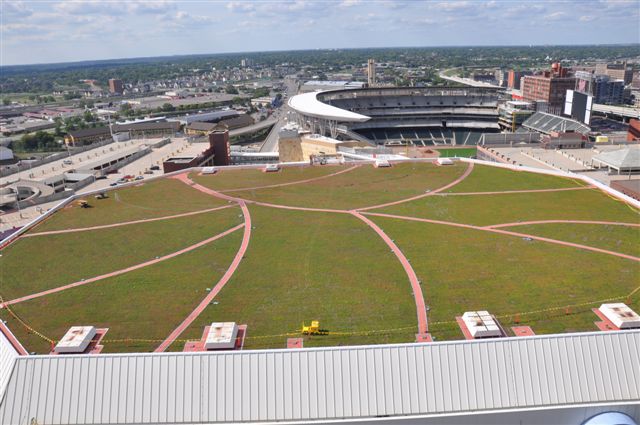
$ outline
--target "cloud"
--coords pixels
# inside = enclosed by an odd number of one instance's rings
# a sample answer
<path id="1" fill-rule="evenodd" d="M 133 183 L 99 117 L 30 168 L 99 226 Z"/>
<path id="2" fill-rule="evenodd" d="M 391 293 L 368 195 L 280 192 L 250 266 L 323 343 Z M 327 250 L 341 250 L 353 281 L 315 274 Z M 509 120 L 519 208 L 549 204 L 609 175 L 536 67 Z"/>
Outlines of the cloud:
<path id="1" fill-rule="evenodd" d="M 556 11 L 558 12 L 553 12 L 548 14 L 544 16 L 544 19 L 549 20 L 559 20 L 564 19 L 567 15 L 567 13 L 563 11 Z"/>
<path id="2" fill-rule="evenodd" d="M 584 16 L 580 16 L 579 21 L 584 22 L 589 22 L 594 20 L 595 18 L 594 16 L 590 15 L 582 15 Z"/>
<path id="3" fill-rule="evenodd" d="M 0 7 L 3 17 L 4 15 L 3 22 L 12 20 L 16 19 L 25 18 L 33 15 L 33 10 L 27 6 L 24 2 L 20 1 L 3 1 Z"/>

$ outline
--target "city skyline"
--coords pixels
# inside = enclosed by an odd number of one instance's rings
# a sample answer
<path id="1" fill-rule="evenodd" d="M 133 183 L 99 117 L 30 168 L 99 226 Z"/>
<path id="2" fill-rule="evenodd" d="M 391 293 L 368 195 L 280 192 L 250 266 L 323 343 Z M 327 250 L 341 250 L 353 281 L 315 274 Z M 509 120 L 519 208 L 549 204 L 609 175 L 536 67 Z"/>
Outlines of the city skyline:
<path id="1" fill-rule="evenodd" d="M 347 0 L 343 1 L 253 1 L 249 2 L 93 1 L 46 2 L 2 0 L 1 4 L 2 34 L 1 65 L 31 64 L 160 56 L 289 50 L 403 47 L 436 47 L 518 45 L 629 44 L 640 42 L 640 30 L 637 25 L 640 14 L 640 2 L 633 0 L 605 0 L 528 3 L 520 1 L 440 1 L 408 2 Z"/>

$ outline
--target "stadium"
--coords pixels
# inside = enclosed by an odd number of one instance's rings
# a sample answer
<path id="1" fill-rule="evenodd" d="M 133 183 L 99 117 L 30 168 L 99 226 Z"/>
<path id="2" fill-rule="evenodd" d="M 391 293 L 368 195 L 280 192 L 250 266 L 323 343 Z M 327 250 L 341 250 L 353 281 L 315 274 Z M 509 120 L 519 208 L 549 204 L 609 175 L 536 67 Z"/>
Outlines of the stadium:
<path id="1" fill-rule="evenodd" d="M 408 87 L 406 88 L 370 88 L 306 93 L 292 97 L 289 101 L 289 105 L 297 114 L 297 121 L 300 126 L 315 133 L 335 138 L 360 140 L 375 144 L 389 144 L 408 143 L 421 146 L 460 145 L 477 145 L 482 134 L 499 132 L 497 105 L 501 94 L 497 89 L 481 88 L 472 88 Z"/>
<path id="2" fill-rule="evenodd" d="M 269 170 L 251 166 L 189 169 L 95 193 L 70 198 L 6 240 L 1 250 L 0 326 L 0 424 L 161 423 L 327 423 L 346 419 L 361 423 L 453 424 L 500 423 L 584 423 L 590 416 L 615 411 L 617 419 L 637 416 L 640 330 L 624 329 L 609 320 L 603 306 L 621 303 L 640 312 L 638 203 L 586 177 L 460 158 L 447 166 L 431 160 L 399 161 L 384 169 L 366 161 L 332 165 L 284 164 Z M 207 349 L 212 327 L 237 323 L 229 350 Z M 63 351 L 70 329 L 82 336 L 85 328 L 92 330 L 78 351 Z"/>

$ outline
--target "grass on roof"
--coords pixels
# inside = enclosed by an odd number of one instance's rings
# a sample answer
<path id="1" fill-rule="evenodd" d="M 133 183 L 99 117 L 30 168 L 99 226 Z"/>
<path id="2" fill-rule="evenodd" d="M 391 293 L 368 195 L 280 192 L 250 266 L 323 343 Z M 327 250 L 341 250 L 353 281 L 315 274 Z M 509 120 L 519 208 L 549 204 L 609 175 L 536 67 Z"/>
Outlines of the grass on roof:
<path id="1" fill-rule="evenodd" d="M 180 181 L 167 178 L 149 182 L 145 182 L 137 186 L 107 192 L 108 199 L 97 200 L 92 195 L 85 198 L 93 208 L 82 209 L 74 202 L 39 225 L 33 230 L 36 232 L 94 226 L 172 215 L 216 207 L 228 203 L 194 190 Z"/>
<path id="2" fill-rule="evenodd" d="M 320 177 L 335 173 L 349 168 L 349 166 L 300 166 L 298 167 L 283 167 L 277 172 L 264 172 L 262 168 L 256 169 L 226 169 L 218 171 L 215 175 L 199 175 L 193 172 L 190 176 L 193 180 L 201 184 L 216 190 L 228 190 L 270 185 L 295 182 L 301 180 Z"/>
<path id="3" fill-rule="evenodd" d="M 214 286 L 228 268 L 240 244 L 242 229 L 202 247 L 169 260 L 119 276 L 11 306 L 15 313 L 39 332 L 55 340 L 60 339 L 72 325 L 86 325 L 109 328 L 104 345 L 104 352 L 131 352 L 152 351 L 183 321 L 207 294 L 206 289 Z M 41 354 L 49 352 L 51 347 L 45 340 L 28 331 L 4 309 L 0 311 L 0 318 L 7 320 L 10 328 L 27 349 Z"/>
<path id="4" fill-rule="evenodd" d="M 535 193 L 522 193 L 491 195 L 433 196 L 393 206 L 375 210 L 375 212 L 440 220 L 483 226 L 487 225 L 534 220 L 551 220 L 555 219 L 616 221 L 637 223 L 640 216 L 637 210 L 620 201 L 615 200 L 595 188 L 584 190 Z"/>
<path id="5" fill-rule="evenodd" d="M 85 232 L 78 232 L 22 238 L 4 250 L 0 259 L 0 295 L 7 300 L 53 288 L 121 269 L 166 255 L 199 242 L 222 232 L 242 222 L 241 210 L 235 206 L 226 209 L 192 216 Z"/>
<path id="6" fill-rule="evenodd" d="M 277 204 L 321 208 L 347 209 L 360 208 L 393 201 L 422 194 L 429 190 L 435 190 L 453 181 L 465 172 L 467 164 L 460 163 L 446 167 L 439 167 L 429 163 L 399 163 L 389 168 L 375 168 L 370 165 L 364 165 L 350 172 L 308 184 L 241 192 L 229 192 L 229 194 L 248 199 Z"/>
<path id="7" fill-rule="evenodd" d="M 561 240 L 604 249 L 635 256 L 640 258 L 640 228 L 628 226 L 588 224 L 540 224 L 521 226 L 516 226 L 505 228 L 507 230 Z"/>
<path id="8" fill-rule="evenodd" d="M 447 190 L 447 192 L 453 192 L 457 193 L 472 192 L 502 191 L 563 188 L 581 186 L 585 185 L 582 181 L 542 174 L 517 171 L 490 166 L 475 164 L 472 173 L 460 183 Z"/>
<path id="9" fill-rule="evenodd" d="M 408 328 L 401 331 L 369 337 L 362 335 L 334 335 L 306 338 L 305 346 L 371 343 L 412 342 L 417 329 L 416 309 L 409 281 L 396 257 L 374 232 L 357 218 L 344 214 L 297 212 L 250 206 L 254 228 L 247 253 L 235 274 L 216 299 L 220 304 L 210 305 L 185 333 L 185 337 L 199 339 L 204 326 L 214 321 L 234 321 L 248 324 L 246 348 L 286 347 L 286 336 L 262 337 L 298 331 L 303 321 L 319 320 L 321 327 L 334 332 L 353 332 L 397 328 Z M 172 349 L 182 349 L 181 344 Z"/>
<path id="10" fill-rule="evenodd" d="M 621 302 L 634 289 L 640 285 L 640 263 L 608 255 L 536 241 L 526 241 L 521 238 L 468 229 L 378 217 L 371 217 L 395 241 L 408 258 L 422 283 L 426 304 L 430 306 L 429 318 L 431 332 L 440 339 L 462 338 L 457 324 L 451 322 L 465 311 L 486 310 L 495 315 L 511 315 L 506 324 L 517 314 L 559 306 L 559 312 L 530 315 L 520 314 L 523 324 L 532 326 L 535 333 L 553 333 L 596 330 L 592 322 L 598 318 L 592 314 L 583 316 L 567 315 L 564 306 L 593 302 L 570 312 L 585 312 L 588 308 L 600 306 L 600 300 L 622 296 Z"/>

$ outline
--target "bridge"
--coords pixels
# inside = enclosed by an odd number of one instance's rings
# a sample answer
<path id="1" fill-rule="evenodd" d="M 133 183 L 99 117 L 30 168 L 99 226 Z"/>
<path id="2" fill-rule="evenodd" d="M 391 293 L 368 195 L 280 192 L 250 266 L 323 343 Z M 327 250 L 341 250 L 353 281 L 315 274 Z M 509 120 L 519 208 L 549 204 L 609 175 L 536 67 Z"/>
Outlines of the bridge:
<path id="1" fill-rule="evenodd" d="M 601 104 L 593 104 L 592 111 L 601 113 L 609 115 L 614 115 L 627 118 L 631 118 L 640 119 L 640 108 L 605 105 Z"/>

